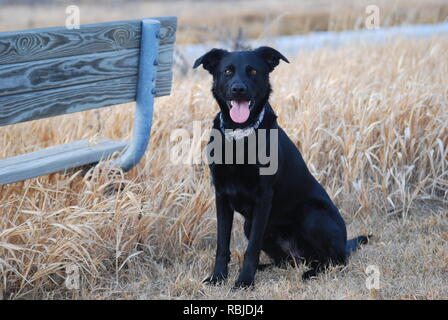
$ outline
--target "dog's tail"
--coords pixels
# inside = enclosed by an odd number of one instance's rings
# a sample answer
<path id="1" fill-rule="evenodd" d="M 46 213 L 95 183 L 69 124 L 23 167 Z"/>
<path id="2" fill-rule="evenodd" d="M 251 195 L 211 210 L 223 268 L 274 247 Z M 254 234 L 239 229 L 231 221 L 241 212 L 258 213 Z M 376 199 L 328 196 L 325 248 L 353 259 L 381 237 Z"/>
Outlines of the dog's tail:
<path id="1" fill-rule="evenodd" d="M 370 238 L 374 236 L 372 235 L 363 236 L 365 235 L 361 236 L 359 236 L 350 240 L 347 241 L 346 246 L 346 255 L 348 256 L 353 252 L 357 250 L 361 245 L 366 244 L 368 243 Z"/>

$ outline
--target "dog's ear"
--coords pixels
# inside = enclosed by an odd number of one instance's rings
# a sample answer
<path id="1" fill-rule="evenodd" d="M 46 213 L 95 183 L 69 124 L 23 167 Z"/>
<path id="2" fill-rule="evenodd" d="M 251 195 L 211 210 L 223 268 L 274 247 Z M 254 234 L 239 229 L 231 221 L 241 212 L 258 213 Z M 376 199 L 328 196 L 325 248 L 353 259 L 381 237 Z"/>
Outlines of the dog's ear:
<path id="1" fill-rule="evenodd" d="M 279 64 L 280 60 L 282 60 L 288 63 L 289 63 L 288 59 L 281 54 L 281 53 L 271 47 L 263 46 L 254 50 L 254 52 L 261 56 L 263 59 L 267 64 L 270 72 L 274 70 L 275 67 Z"/>
<path id="2" fill-rule="evenodd" d="M 228 51 L 222 49 L 218 49 L 214 48 L 196 60 L 193 66 L 193 69 L 197 68 L 198 66 L 202 64 L 204 69 L 208 71 L 212 74 L 221 59 Z"/>

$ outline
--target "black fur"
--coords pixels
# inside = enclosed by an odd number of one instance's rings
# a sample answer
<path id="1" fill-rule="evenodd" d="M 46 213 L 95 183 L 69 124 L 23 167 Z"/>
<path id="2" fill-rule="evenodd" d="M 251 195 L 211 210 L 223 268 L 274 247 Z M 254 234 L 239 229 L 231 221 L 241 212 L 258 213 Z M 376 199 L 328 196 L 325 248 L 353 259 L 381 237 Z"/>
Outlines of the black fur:
<path id="1" fill-rule="evenodd" d="M 284 56 L 274 49 L 267 47 L 262 47 L 255 50 L 231 52 L 215 48 L 196 60 L 194 68 L 201 65 L 214 76 L 212 92 L 220 107 L 225 129 L 245 128 L 253 124 L 264 107 L 265 115 L 258 129 L 278 129 L 278 169 L 274 175 L 260 175 L 259 170 L 262 165 L 257 160 L 257 164 L 209 164 L 215 189 L 217 214 L 217 246 L 214 272 L 205 281 L 211 283 L 221 282 L 227 278 L 230 255 L 229 246 L 234 210 L 245 217 L 244 232 L 248 239 L 243 265 L 234 287 L 246 287 L 254 285 L 254 277 L 257 269 L 263 269 L 266 265 L 259 265 L 259 257 L 261 249 L 273 259 L 273 264 L 279 266 L 296 261 L 305 261 L 311 269 L 302 276 L 306 279 L 314 276 L 330 264 L 346 264 L 348 255 L 357 248 L 359 244 L 366 243 L 368 238 L 363 236 L 347 241 L 345 224 L 338 210 L 324 189 L 310 173 L 298 149 L 277 123 L 275 114 L 268 101 L 271 90 L 268 74 L 282 61 L 289 62 Z M 253 100 L 249 118 L 242 124 L 233 122 L 229 115 L 229 100 Z M 219 112 L 214 121 L 213 128 L 220 131 L 221 125 Z M 270 143 L 268 136 L 267 149 Z"/>

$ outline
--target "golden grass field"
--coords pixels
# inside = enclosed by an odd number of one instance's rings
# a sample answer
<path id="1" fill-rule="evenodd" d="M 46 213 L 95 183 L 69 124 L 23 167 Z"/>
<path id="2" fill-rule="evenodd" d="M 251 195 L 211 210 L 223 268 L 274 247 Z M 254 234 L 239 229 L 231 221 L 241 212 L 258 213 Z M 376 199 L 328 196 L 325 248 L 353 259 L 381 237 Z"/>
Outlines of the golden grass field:
<path id="1" fill-rule="evenodd" d="M 333 50 L 325 48 L 290 57 L 291 64 L 281 64 L 272 75 L 273 94 L 271 100 L 281 125 L 298 147 L 312 172 L 326 189 L 339 208 L 347 224 L 349 237 L 369 233 L 375 235 L 371 242 L 353 255 L 347 267 L 331 269 L 310 282 L 301 282 L 302 267 L 283 269 L 273 268 L 257 273 L 255 290 L 231 291 L 247 244 L 242 231 L 242 219 L 237 215 L 231 243 L 232 258 L 228 283 L 218 288 L 200 283 L 212 270 L 216 243 L 214 194 L 206 164 L 177 165 L 170 163 L 170 135 L 176 127 L 191 130 L 193 120 L 202 121 L 204 137 L 218 108 L 210 92 L 211 79 L 205 71 L 199 70 L 186 77 L 176 76 L 171 96 L 156 99 L 153 127 L 149 149 L 137 167 L 128 173 L 97 168 L 82 176 L 81 171 L 53 174 L 0 187 L 0 297 L 7 299 L 351 299 L 448 299 L 448 35 L 425 39 L 396 39 L 380 45 L 360 43 Z M 133 121 L 133 104 L 118 106 L 0 128 L 0 158 L 89 137 L 96 138 L 129 139 Z M 65 287 L 66 267 L 73 263 L 80 269 L 80 290 L 70 290 Z M 380 271 L 380 290 L 366 289 L 366 267 L 376 265 Z"/>
<path id="2" fill-rule="evenodd" d="M 379 46 L 361 45 L 302 53 L 288 65 L 280 65 L 272 77 L 274 91 L 272 103 L 279 116 L 280 123 L 299 148 L 312 171 L 329 192 L 346 220 L 350 236 L 368 232 L 376 235 L 372 242 L 354 255 L 346 268 L 332 270 L 305 284 L 300 280 L 301 270 L 276 268 L 256 274 L 257 288 L 252 291 L 231 292 L 230 288 L 242 259 L 246 243 L 239 218 L 233 232 L 231 272 L 229 283 L 217 288 L 200 284 L 213 267 L 215 243 L 215 219 L 214 198 L 208 170 L 205 165 L 172 165 L 169 160 L 171 131 L 177 128 L 191 129 L 193 119 L 202 121 L 204 130 L 209 127 L 217 108 L 209 92 L 210 80 L 203 70 L 185 79 L 175 79 L 172 96 L 156 100 L 153 130 L 149 150 L 141 163 L 128 174 L 93 171 L 83 178 L 79 173 L 55 174 L 0 187 L 0 263 L 1 291 L 6 298 L 151 298 L 241 298 L 256 299 L 385 298 L 389 299 L 448 298 L 448 192 L 448 128 L 448 62 L 446 55 L 448 40 L 446 36 L 423 40 L 399 39 Z M 0 153 L 4 157 L 99 134 L 114 139 L 128 138 L 132 125 L 132 104 L 0 128 Z M 81 291 L 67 290 L 64 284 L 65 268 L 69 262 L 81 267 Z M 381 271 L 381 289 L 372 293 L 366 289 L 364 269 L 370 264 L 377 265 Z M 116 192 L 110 192 L 111 185 L 116 187 Z"/>

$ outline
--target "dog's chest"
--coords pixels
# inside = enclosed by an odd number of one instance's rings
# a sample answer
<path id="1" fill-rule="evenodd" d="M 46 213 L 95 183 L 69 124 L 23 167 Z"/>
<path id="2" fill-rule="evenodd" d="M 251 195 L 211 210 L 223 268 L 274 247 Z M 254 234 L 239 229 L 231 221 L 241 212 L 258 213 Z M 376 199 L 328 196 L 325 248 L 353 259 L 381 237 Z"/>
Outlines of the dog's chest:
<path id="1" fill-rule="evenodd" d="M 247 218 L 250 218 L 256 200 L 259 183 L 259 168 L 255 165 L 216 165 L 211 168 L 215 188 L 218 193 L 225 195 L 229 202 L 232 209 L 240 213 Z"/>

